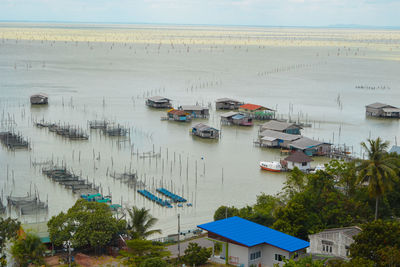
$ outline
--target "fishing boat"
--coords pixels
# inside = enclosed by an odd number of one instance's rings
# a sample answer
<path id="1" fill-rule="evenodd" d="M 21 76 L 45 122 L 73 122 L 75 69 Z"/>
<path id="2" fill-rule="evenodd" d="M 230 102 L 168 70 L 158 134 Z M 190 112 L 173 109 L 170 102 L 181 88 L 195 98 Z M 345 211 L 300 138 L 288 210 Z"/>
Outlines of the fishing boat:
<path id="1" fill-rule="evenodd" d="M 273 162 L 260 162 L 260 166 L 262 170 L 264 170 L 274 172 L 281 172 L 282 168 L 281 164 L 280 163 L 276 161 L 271 161 Z"/>

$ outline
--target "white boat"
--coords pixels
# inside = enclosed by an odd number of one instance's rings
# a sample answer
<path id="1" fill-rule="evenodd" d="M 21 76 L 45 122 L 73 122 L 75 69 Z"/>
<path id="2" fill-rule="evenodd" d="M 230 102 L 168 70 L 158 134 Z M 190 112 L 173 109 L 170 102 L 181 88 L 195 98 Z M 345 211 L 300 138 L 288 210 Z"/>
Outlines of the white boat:
<path id="1" fill-rule="evenodd" d="M 281 172 L 282 168 L 281 164 L 280 163 L 276 161 L 271 161 L 273 162 L 260 162 L 260 166 L 262 170 L 265 170 L 273 172 Z"/>

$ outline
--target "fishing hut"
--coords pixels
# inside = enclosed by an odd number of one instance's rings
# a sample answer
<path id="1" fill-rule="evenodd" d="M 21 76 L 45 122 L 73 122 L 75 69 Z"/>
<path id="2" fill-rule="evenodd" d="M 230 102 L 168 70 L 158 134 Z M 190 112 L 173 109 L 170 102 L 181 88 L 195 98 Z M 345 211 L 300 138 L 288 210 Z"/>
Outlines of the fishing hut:
<path id="1" fill-rule="evenodd" d="M 309 156 L 322 156 L 329 155 L 331 151 L 331 146 L 333 146 L 329 143 L 319 141 L 306 137 L 302 137 L 299 139 L 295 140 L 289 144 L 289 148 L 293 150 L 301 151 L 305 154 Z"/>
<path id="2" fill-rule="evenodd" d="M 293 123 L 289 123 L 276 120 L 271 120 L 265 123 L 260 126 L 260 130 L 261 132 L 265 130 L 271 130 L 289 134 L 293 134 L 297 135 L 301 134 L 301 129 L 303 129 L 303 128 Z"/>
<path id="3" fill-rule="evenodd" d="M 44 105 L 48 104 L 48 95 L 43 93 L 38 93 L 40 94 L 35 94 L 31 96 L 30 97 L 30 101 L 31 105 Z"/>
<path id="4" fill-rule="evenodd" d="M 258 137 L 258 141 L 254 142 L 257 144 L 261 146 L 262 147 L 277 147 L 290 148 L 290 144 L 294 141 L 299 139 L 303 136 L 299 135 L 288 134 L 284 133 L 270 130 L 265 130 L 261 132 L 260 132 Z"/>
<path id="5" fill-rule="evenodd" d="M 314 160 L 309 156 L 308 156 L 301 151 L 296 151 L 287 157 L 282 161 L 281 160 L 281 165 L 288 170 L 292 170 L 296 167 L 302 171 L 308 171 L 312 168 L 311 167 L 310 163 Z"/>
<path id="6" fill-rule="evenodd" d="M 1 143 L 9 149 L 13 149 L 11 150 L 18 149 L 29 149 L 29 142 L 22 137 L 21 135 L 13 133 L 14 132 L 1 132 L 0 135 L 0 139 Z"/>
<path id="7" fill-rule="evenodd" d="M 229 110 L 237 110 L 239 107 L 240 106 L 244 104 L 244 102 L 243 102 L 228 98 L 220 98 L 215 101 L 216 103 L 216 109 Z"/>
<path id="8" fill-rule="evenodd" d="M 245 104 L 240 106 L 239 107 L 239 112 L 247 114 L 249 117 L 254 119 L 261 120 L 269 120 L 275 118 L 275 110 L 265 107 L 259 105 L 251 104 Z"/>
<path id="9" fill-rule="evenodd" d="M 219 138 L 219 130 L 202 123 L 195 124 L 197 125 L 192 126 L 191 134 L 202 138 L 217 139 Z"/>
<path id="10" fill-rule="evenodd" d="M 192 118 L 208 118 L 209 116 L 209 108 L 200 106 L 198 105 L 183 105 L 179 107 L 178 106 L 178 110 L 181 110 L 186 112 L 189 113 Z"/>
<path id="11" fill-rule="evenodd" d="M 167 115 L 166 119 L 180 122 L 186 122 L 191 121 L 192 118 L 190 114 L 187 112 L 183 110 L 182 110 L 171 109 L 167 111 Z"/>
<path id="12" fill-rule="evenodd" d="M 154 97 L 149 97 L 146 101 L 146 105 L 153 108 L 170 108 L 172 107 L 171 100 L 167 98 L 160 96 L 152 96 Z"/>
<path id="13" fill-rule="evenodd" d="M 253 124 L 253 120 L 247 114 L 236 112 L 231 111 L 221 115 L 221 124 L 226 125 L 231 125 L 248 126 L 252 126 Z"/>
<path id="14" fill-rule="evenodd" d="M 366 116 L 376 117 L 391 118 L 400 118 L 400 109 L 396 107 L 386 104 L 376 102 L 376 103 L 371 104 L 366 106 Z"/>

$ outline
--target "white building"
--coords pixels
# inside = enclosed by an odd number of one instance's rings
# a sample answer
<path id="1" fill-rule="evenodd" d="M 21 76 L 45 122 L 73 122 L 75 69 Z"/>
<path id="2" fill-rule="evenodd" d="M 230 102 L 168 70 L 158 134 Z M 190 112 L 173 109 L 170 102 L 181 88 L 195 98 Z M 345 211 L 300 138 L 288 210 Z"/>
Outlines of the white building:
<path id="1" fill-rule="evenodd" d="M 301 151 L 297 150 L 299 151 L 296 151 L 284 159 L 284 164 L 287 169 L 292 170 L 296 167 L 303 171 L 306 171 L 311 169 L 311 167 L 310 162 L 314 160 L 313 159 L 305 154 Z"/>
<path id="2" fill-rule="evenodd" d="M 283 265 L 283 258 L 296 258 L 301 254 L 305 253 L 305 249 L 309 247 L 309 243 L 303 240 L 297 238 L 261 225 L 238 217 L 232 217 L 200 225 L 198 227 L 204 230 L 208 231 L 208 238 L 213 241 L 222 245 L 222 250 L 218 256 L 213 253 L 212 261 L 243 267 L 272 267 L 276 264 Z"/>
<path id="3" fill-rule="evenodd" d="M 349 253 L 349 247 L 354 241 L 353 237 L 361 232 L 361 228 L 354 226 L 353 227 L 337 228 L 332 229 L 328 229 L 316 234 L 309 235 L 310 243 L 309 253 L 314 254 L 332 257 L 337 257 L 345 259 L 348 259 Z"/>

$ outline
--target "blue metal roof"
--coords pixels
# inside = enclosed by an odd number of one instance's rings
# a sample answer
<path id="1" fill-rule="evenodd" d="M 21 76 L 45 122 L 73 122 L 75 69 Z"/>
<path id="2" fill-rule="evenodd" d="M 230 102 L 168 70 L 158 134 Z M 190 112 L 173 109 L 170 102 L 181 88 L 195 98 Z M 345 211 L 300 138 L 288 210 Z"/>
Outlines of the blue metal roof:
<path id="1" fill-rule="evenodd" d="M 392 153 L 396 153 L 400 155 L 400 146 L 392 146 L 392 147 L 389 152 Z"/>
<path id="2" fill-rule="evenodd" d="M 250 247 L 265 243 L 282 249 L 291 252 L 297 251 L 301 249 L 309 247 L 309 242 L 297 238 L 275 230 L 250 221 L 237 217 L 230 217 L 230 218 L 199 225 L 197 227 L 213 233 L 249 247 Z"/>

